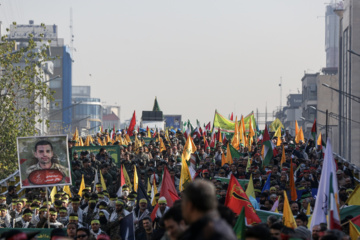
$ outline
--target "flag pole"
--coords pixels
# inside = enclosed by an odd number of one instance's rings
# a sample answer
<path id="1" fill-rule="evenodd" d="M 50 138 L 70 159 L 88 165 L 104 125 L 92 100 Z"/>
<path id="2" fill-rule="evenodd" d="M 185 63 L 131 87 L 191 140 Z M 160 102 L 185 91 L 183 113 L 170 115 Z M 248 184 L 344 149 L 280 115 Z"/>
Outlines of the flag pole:
<path id="1" fill-rule="evenodd" d="M 49 204 L 49 199 L 48 197 L 49 189 L 50 188 L 46 187 L 46 191 L 47 195 L 46 193 L 47 208 L 47 220 L 48 228 L 50 228 L 50 220 L 49 215 L 50 217 Z"/>

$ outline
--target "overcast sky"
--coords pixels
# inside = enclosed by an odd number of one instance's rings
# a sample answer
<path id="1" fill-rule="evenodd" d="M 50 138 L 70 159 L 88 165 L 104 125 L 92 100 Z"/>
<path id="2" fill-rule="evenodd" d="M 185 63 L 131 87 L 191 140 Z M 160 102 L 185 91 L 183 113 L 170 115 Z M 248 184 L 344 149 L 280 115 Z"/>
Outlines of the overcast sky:
<path id="1" fill-rule="evenodd" d="M 226 117 L 232 112 L 237 115 L 246 115 L 252 111 L 265 112 L 265 105 L 270 112 L 280 106 L 280 76 L 283 80 L 282 104 L 286 105 L 286 96 L 301 90 L 301 79 L 305 71 L 311 73 L 317 72 L 325 66 L 324 31 L 325 1 L 315 0 L 253 0 L 249 1 L 229 0 L 101 0 L 63 0 L 59 1 L 45 0 L 0 0 L 0 20 L 7 25 L 15 20 L 19 24 L 27 24 L 30 19 L 36 23 L 55 24 L 59 26 L 59 35 L 68 45 L 70 37 L 70 7 L 73 11 L 74 46 L 73 85 L 91 85 L 92 97 L 100 98 L 107 104 L 117 104 L 121 106 L 121 120 L 129 119 L 135 109 L 139 120 L 142 110 L 152 110 L 154 96 L 158 97 L 160 107 L 165 114 L 182 114 L 184 120 L 189 119 L 194 123 L 198 118 L 202 123 L 213 120 L 215 108 Z"/>

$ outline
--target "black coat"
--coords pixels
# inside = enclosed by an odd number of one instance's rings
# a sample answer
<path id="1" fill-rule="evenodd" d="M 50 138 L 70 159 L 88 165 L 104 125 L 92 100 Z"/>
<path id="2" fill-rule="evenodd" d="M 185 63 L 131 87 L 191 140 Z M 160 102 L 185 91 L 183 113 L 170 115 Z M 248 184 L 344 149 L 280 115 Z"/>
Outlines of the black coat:
<path id="1" fill-rule="evenodd" d="M 208 214 L 194 223 L 190 225 L 188 229 L 177 239 L 180 240 L 185 240 L 189 239 L 194 240 L 237 240 L 237 239 L 233 230 L 226 222 L 218 216 L 219 215 L 214 213 L 212 214 Z"/>

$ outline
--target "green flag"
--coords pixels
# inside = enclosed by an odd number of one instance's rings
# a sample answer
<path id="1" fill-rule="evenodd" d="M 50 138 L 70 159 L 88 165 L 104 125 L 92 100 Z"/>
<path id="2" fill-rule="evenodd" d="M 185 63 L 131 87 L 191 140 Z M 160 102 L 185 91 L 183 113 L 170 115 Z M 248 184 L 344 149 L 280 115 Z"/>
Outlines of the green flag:
<path id="1" fill-rule="evenodd" d="M 232 158 L 234 158 L 239 159 L 242 155 L 230 144 L 229 143 L 230 149 L 230 150 Z"/>
<path id="2" fill-rule="evenodd" d="M 245 208 L 243 207 L 240 214 L 239 215 L 235 225 L 233 229 L 235 233 L 238 240 L 242 240 L 245 239 L 245 233 L 246 229 L 245 220 Z"/>

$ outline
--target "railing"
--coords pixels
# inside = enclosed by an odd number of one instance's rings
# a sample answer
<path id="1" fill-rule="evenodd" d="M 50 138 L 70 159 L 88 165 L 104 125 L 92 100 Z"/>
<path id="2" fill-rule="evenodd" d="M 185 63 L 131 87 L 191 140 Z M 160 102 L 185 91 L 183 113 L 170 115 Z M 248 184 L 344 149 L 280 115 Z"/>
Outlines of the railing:
<path id="1" fill-rule="evenodd" d="M 345 162 L 349 163 L 350 169 L 351 170 L 353 171 L 353 176 L 356 173 L 358 174 L 358 178 L 360 173 L 360 168 L 355 165 L 356 164 L 351 163 L 347 160 L 338 154 L 334 152 L 333 151 L 333 156 L 334 156 L 342 162 Z M 354 179 L 357 183 L 360 183 L 360 180 L 354 176 L 353 177 Z"/>
<path id="2" fill-rule="evenodd" d="M 19 170 L 17 170 L 12 174 L 7 177 L 7 178 L 0 180 L 1 192 L 2 195 L 8 194 L 7 193 L 8 186 L 14 186 L 16 187 L 16 191 L 17 195 L 22 196 L 23 194 L 23 190 L 25 189 L 20 188 L 20 181 Z"/>

